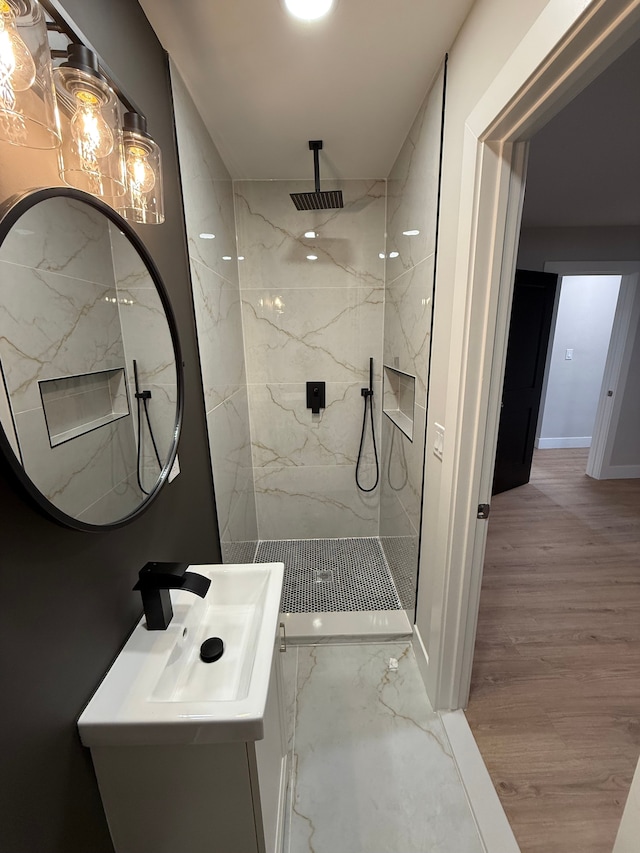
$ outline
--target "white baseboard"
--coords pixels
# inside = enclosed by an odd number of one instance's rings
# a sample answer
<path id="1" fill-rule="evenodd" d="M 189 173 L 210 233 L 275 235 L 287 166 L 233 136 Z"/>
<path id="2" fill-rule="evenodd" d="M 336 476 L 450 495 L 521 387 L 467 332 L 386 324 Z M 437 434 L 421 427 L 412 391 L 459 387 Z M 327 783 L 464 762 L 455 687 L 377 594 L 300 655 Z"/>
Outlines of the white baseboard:
<path id="1" fill-rule="evenodd" d="M 453 754 L 481 840 L 487 853 L 521 853 L 520 849 L 501 804 L 463 711 L 459 710 L 439 713 L 443 723 Z"/>
<path id="2" fill-rule="evenodd" d="M 591 446 L 592 440 L 592 436 L 575 436 L 571 437 L 540 438 L 536 439 L 535 444 L 536 448 L 541 449 L 578 448 L 587 448 Z"/>
<path id="3" fill-rule="evenodd" d="M 640 465 L 622 465 L 620 466 L 611 466 L 603 467 L 598 478 L 599 480 L 614 479 L 625 479 L 640 478 Z"/>

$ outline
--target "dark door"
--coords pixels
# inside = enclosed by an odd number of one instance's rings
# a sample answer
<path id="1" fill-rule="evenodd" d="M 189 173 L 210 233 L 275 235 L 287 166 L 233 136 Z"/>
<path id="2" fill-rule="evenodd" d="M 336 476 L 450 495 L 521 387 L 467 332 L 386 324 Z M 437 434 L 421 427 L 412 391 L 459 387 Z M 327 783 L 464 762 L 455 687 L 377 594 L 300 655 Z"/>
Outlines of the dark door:
<path id="1" fill-rule="evenodd" d="M 525 484 L 529 481 L 551 324 L 557 281 L 555 274 L 523 270 L 516 270 L 507 353 L 493 486 L 493 495 Z"/>

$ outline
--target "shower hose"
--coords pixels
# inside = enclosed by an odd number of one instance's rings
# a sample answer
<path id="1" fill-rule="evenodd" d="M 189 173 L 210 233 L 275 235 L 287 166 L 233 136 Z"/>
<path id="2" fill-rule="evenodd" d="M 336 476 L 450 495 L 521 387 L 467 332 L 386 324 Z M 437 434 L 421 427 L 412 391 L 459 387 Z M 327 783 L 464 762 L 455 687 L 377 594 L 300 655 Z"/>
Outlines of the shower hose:
<path id="1" fill-rule="evenodd" d="M 358 488 L 364 492 L 373 492 L 379 483 L 379 464 L 375 433 L 373 410 L 373 390 L 372 386 L 368 389 L 362 389 L 362 394 L 364 398 L 364 406 L 362 430 L 355 474 L 356 483 Z M 359 474 L 365 437 L 367 417 L 367 408 L 369 408 L 371 425 L 371 429 L 376 471 L 375 483 L 370 488 L 366 488 L 360 483 Z"/>
<path id="2" fill-rule="evenodd" d="M 143 494 L 148 495 L 151 493 L 144 488 L 142 483 L 141 458 L 142 436 L 142 429 L 141 406 L 142 405 L 146 419 L 157 462 L 162 471 L 162 464 L 152 428 L 146 401 L 151 397 L 151 391 L 146 391 L 140 392 L 139 385 L 137 365 L 137 361 L 133 359 L 135 387 L 135 396 L 137 403 L 137 475 L 138 485 Z"/>

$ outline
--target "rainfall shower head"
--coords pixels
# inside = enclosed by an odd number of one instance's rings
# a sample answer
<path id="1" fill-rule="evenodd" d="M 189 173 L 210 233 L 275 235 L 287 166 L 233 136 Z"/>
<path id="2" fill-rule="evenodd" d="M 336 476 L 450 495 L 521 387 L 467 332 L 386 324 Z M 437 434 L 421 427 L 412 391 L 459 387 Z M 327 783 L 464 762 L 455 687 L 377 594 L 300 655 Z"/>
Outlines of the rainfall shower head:
<path id="1" fill-rule="evenodd" d="M 314 163 L 315 191 L 311 192 L 295 193 L 290 194 L 293 202 L 298 210 L 318 210 L 343 208 L 343 199 L 341 190 L 320 191 L 319 163 L 319 152 L 323 147 L 322 139 L 314 141 L 309 141 L 309 147 L 314 153 Z"/>

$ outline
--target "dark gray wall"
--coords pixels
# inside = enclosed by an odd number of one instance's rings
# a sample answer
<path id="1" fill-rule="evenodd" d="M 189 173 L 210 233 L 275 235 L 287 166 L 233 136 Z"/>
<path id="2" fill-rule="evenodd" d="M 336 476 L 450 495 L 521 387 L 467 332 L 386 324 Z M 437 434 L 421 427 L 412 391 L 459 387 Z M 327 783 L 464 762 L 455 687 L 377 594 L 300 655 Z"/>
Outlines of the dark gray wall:
<path id="1" fill-rule="evenodd" d="M 88 752 L 80 744 L 74 722 L 140 616 L 139 600 L 131 590 L 139 568 L 149 559 L 220 562 L 220 555 L 192 306 L 166 58 L 137 3 L 126 0 L 64 0 L 65 8 L 148 118 L 149 128 L 163 149 L 167 218 L 165 225 L 139 229 L 164 278 L 177 319 L 185 364 L 185 420 L 179 449 L 181 473 L 140 519 L 121 529 L 103 533 L 81 533 L 57 526 L 30 508 L 4 465 L 0 462 L 0 632 L 1 697 L 0 850 L 10 853 L 113 853 Z"/>

